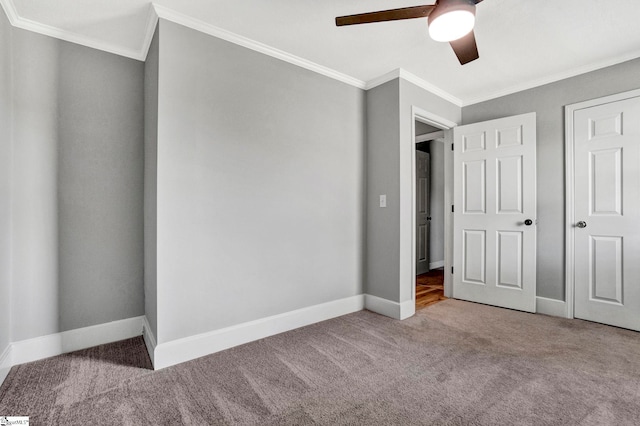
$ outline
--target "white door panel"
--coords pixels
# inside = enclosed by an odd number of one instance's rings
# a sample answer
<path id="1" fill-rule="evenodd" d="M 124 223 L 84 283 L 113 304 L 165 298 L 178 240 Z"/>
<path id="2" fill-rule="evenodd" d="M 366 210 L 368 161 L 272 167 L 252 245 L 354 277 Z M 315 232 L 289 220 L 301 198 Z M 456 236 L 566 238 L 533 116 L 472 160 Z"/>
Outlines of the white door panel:
<path id="1" fill-rule="evenodd" d="M 574 124 L 574 190 L 575 194 L 574 205 L 574 275 L 575 279 L 574 312 L 575 317 L 632 329 L 640 330 L 640 118 L 640 96 L 576 110 L 573 114 Z"/>
<path id="2" fill-rule="evenodd" d="M 531 312 L 535 312 L 536 278 L 536 233 L 535 228 L 536 206 L 536 131 L 535 113 L 532 113 L 453 128 L 454 142 L 454 272 L 453 297 L 488 304 Z M 531 220 L 531 225 L 525 225 L 527 219 Z"/>

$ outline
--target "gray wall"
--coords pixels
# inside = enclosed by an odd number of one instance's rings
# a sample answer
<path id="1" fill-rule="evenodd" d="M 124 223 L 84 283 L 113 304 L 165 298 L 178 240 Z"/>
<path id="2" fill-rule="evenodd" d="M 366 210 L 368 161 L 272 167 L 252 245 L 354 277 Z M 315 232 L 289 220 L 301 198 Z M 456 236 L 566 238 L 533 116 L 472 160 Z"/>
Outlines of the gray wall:
<path id="1" fill-rule="evenodd" d="M 461 123 L 461 108 L 405 80 L 400 80 L 400 143 L 399 147 L 400 153 L 399 175 L 400 199 L 399 213 L 400 229 L 400 271 L 399 282 L 400 292 L 398 301 L 403 302 L 411 300 L 415 282 L 413 271 L 414 257 L 412 256 L 414 231 L 412 224 L 413 210 L 413 188 L 415 184 L 412 172 L 412 165 L 415 148 L 415 143 L 412 132 L 414 121 L 412 114 L 412 105 L 452 122 Z"/>
<path id="2" fill-rule="evenodd" d="M 398 216 L 399 196 L 398 174 L 400 134 L 399 107 L 400 98 L 399 79 L 395 79 L 367 91 L 367 232 L 366 293 L 385 299 L 398 301 L 399 295 L 399 220 Z M 387 208 L 379 208 L 379 195 L 387 195 Z"/>
<path id="3" fill-rule="evenodd" d="M 430 141 L 430 161 L 431 165 L 430 170 L 430 213 L 432 218 L 430 228 L 430 263 L 444 261 L 444 183 L 445 178 L 444 169 L 445 164 L 444 149 L 444 143 L 440 141 Z"/>
<path id="4" fill-rule="evenodd" d="M 640 58 L 620 64 L 517 93 L 462 108 L 463 124 L 481 121 L 535 111 L 537 116 L 537 295 L 553 299 L 564 300 L 565 280 L 564 205 L 565 201 L 564 180 L 565 169 L 564 112 L 565 105 L 640 88 Z"/>
<path id="5" fill-rule="evenodd" d="M 13 340 L 17 341 L 57 332 L 131 317 L 143 314 L 143 237 L 142 233 L 143 179 L 143 63 L 18 29 L 13 29 L 13 76 L 14 104 L 12 294 L 12 305 L 21 307 L 13 311 Z"/>
<path id="6" fill-rule="evenodd" d="M 441 130 L 440 129 L 418 121 L 416 121 L 415 124 L 415 131 L 416 135 L 420 135 L 430 133 L 437 132 L 435 131 Z"/>
<path id="7" fill-rule="evenodd" d="M 11 98 L 11 27 L 4 13 L 0 9 L 0 355 L 4 352 L 11 340 L 10 319 L 11 305 L 10 300 L 11 256 L 10 252 L 11 246 L 11 191 L 10 187 L 11 181 L 11 128 L 12 109 Z"/>
<path id="8" fill-rule="evenodd" d="M 415 282 L 412 251 L 414 242 L 412 221 L 413 213 L 413 183 L 412 165 L 415 149 L 413 134 L 414 118 L 412 112 L 413 105 L 452 122 L 460 123 L 460 108 L 453 104 L 402 79 L 395 79 L 367 91 L 367 266 L 366 293 L 395 302 L 405 302 L 411 299 Z M 382 193 L 387 195 L 387 208 L 379 208 L 379 197 Z"/>
<path id="9" fill-rule="evenodd" d="M 145 62 L 144 79 L 144 126 L 145 130 L 144 145 L 145 152 L 144 165 L 144 298 L 145 314 L 154 337 L 157 336 L 157 213 L 157 147 L 158 125 L 158 83 L 159 49 L 159 33 L 157 27 Z"/>
<path id="10" fill-rule="evenodd" d="M 59 71 L 59 42 L 53 39 L 13 28 L 13 70 L 14 114 L 12 192 L 12 304 L 22 309 L 12 309 L 12 340 L 17 341 L 53 333 L 60 331 L 59 323 L 58 236 L 57 174 L 58 124 L 57 92 Z"/>
<path id="11" fill-rule="evenodd" d="M 309 306 L 357 295 L 363 292 L 364 144 L 365 99 L 363 91 L 276 59 L 160 19 L 158 135 L 157 231 L 158 343 L 213 330 Z"/>

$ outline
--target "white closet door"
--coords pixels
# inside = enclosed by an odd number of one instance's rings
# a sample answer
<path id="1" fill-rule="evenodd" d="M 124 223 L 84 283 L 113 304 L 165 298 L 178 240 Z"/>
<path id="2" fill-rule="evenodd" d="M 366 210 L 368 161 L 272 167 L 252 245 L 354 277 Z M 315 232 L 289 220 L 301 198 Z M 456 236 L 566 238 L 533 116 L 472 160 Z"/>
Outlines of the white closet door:
<path id="1" fill-rule="evenodd" d="M 574 317 L 637 330 L 640 330 L 640 97 L 637 97 L 581 109 L 574 111 L 574 193 L 574 242 L 575 273 Z"/>

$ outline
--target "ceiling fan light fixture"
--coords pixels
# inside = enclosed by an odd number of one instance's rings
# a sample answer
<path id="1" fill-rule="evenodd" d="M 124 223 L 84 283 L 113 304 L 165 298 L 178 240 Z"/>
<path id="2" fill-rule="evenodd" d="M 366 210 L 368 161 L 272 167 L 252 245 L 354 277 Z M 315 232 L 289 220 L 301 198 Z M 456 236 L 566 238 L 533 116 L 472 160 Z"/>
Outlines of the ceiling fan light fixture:
<path id="1" fill-rule="evenodd" d="M 456 40 L 463 37 L 473 30 L 475 22 L 475 4 L 474 0 L 440 0 L 435 8 L 428 17 L 428 28 L 430 37 L 435 41 L 444 42 L 448 42 Z"/>

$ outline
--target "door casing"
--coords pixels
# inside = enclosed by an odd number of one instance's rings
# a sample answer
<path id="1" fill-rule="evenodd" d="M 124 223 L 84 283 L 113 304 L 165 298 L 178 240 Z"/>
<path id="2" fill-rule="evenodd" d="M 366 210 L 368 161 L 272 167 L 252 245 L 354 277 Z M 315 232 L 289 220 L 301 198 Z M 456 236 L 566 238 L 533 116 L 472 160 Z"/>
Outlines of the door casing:
<path id="1" fill-rule="evenodd" d="M 412 218 L 411 253 L 412 265 L 411 282 L 401 285 L 410 285 L 413 303 L 414 307 L 416 296 L 415 287 L 416 265 L 415 267 L 416 251 L 416 171 L 415 148 L 416 139 L 415 120 L 444 130 L 445 158 L 445 171 L 444 206 L 445 210 L 444 221 L 444 235 L 445 239 L 444 244 L 444 259 L 445 263 L 444 286 L 444 293 L 445 297 L 451 297 L 452 293 L 452 283 L 451 270 L 453 258 L 453 221 L 449 210 L 452 203 L 453 193 L 453 182 L 452 178 L 453 158 L 451 150 L 446 148 L 452 143 L 452 131 L 447 131 L 459 124 L 424 110 L 416 106 L 412 106 L 411 112 L 412 126 L 412 140 L 411 142 L 413 146 L 411 191 L 412 197 Z"/>

